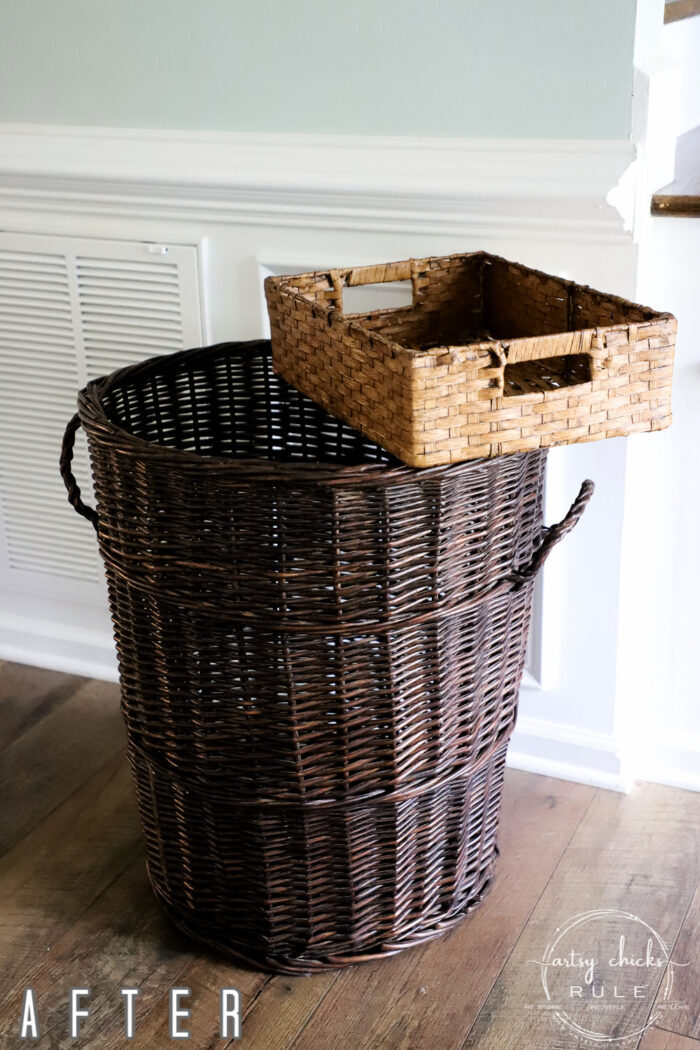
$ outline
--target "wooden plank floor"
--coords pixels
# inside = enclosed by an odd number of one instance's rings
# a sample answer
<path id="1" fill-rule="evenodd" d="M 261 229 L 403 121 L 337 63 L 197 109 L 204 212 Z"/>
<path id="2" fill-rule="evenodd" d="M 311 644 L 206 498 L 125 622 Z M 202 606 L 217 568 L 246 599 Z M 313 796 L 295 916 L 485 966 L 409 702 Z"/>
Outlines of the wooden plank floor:
<path id="1" fill-rule="evenodd" d="M 628 796 L 514 771 L 507 771 L 496 882 L 484 906 L 446 937 L 383 962 L 303 978 L 273 977 L 220 960 L 193 945 L 172 928 L 153 898 L 148 885 L 119 712 L 117 686 L 3 663 L 0 677 L 0 1048 L 24 1047 L 159 1048 L 173 1044 L 169 1036 L 169 992 L 173 986 L 190 988 L 189 1046 L 196 1050 L 239 1046 L 269 1050 L 328 1050 L 351 1047 L 357 1050 L 566 1050 L 593 1045 L 531 1006 L 543 998 L 537 961 L 556 928 L 581 911 L 615 908 L 639 915 L 664 937 L 674 964 L 674 1011 L 664 1011 L 640 1036 L 613 1045 L 644 1050 L 700 1050 L 700 795 L 644 784 Z M 243 1015 L 241 1042 L 219 1039 L 219 992 L 223 986 L 240 989 Z M 90 988 L 89 1015 L 76 1042 L 68 1034 L 69 994 L 76 987 Z M 22 997 L 29 986 L 36 993 L 40 1040 L 19 1039 Z M 635 1019 L 642 1029 L 663 997 L 666 968 L 655 971 Z M 141 989 L 135 1002 L 136 1038 L 125 1039 L 122 985 Z"/>
<path id="2" fill-rule="evenodd" d="M 700 15 L 700 0 L 666 0 L 664 16 L 664 22 L 668 23 L 686 19 Z"/>

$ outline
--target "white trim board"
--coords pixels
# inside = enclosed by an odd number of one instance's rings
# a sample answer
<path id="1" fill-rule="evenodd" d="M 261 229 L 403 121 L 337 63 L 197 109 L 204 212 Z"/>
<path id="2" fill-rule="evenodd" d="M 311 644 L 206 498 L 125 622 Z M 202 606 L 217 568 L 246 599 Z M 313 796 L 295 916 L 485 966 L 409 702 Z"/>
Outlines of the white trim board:
<path id="1" fill-rule="evenodd" d="M 516 769 L 624 792 L 631 790 L 635 781 L 621 755 L 617 741 L 613 736 L 584 730 L 576 727 L 520 715 L 507 754 L 507 765 Z"/>
<path id="2" fill-rule="evenodd" d="M 700 734 L 686 734 L 669 732 L 648 743 L 648 749 L 638 762 L 637 779 L 700 792 Z"/>
<path id="3" fill-rule="evenodd" d="M 43 621 L 27 616 L 0 613 L 0 659 L 103 680 L 118 682 L 118 672 L 115 645 L 111 633 L 53 621 Z"/>
<path id="4" fill-rule="evenodd" d="M 185 132 L 130 129 L 0 124 L 0 206 L 99 213 L 110 207 L 123 215 L 286 226 L 310 223 L 321 228 L 488 235 L 501 232 L 513 237 L 538 237 L 601 243 L 629 243 L 629 234 L 608 198 L 634 160 L 634 147 L 628 141 L 432 139 Z"/>

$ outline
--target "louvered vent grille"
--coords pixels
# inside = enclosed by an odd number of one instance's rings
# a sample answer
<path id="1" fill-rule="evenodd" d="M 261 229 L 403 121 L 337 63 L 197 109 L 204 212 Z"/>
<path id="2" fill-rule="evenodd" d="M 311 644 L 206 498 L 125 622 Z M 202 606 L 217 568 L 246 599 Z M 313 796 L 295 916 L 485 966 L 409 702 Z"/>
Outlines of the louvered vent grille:
<path id="1" fill-rule="evenodd" d="M 147 356 L 169 352 L 183 346 L 182 316 L 180 304 L 180 275 L 178 266 L 169 262 L 132 264 L 89 257 L 78 257 L 77 262 L 77 279 L 86 364 L 89 375 L 109 371 Z"/>
<path id="2" fill-rule="evenodd" d="M 198 289 L 197 250 L 195 246 L 170 246 L 164 251 L 145 244 L 12 234 L 0 234 L 0 493 L 6 569 L 14 577 L 17 573 L 48 574 L 96 582 L 102 575 L 94 539 L 88 530 L 80 527 L 66 499 L 57 466 L 64 425 L 75 409 L 77 390 L 89 379 L 152 355 L 170 352 L 202 342 Z M 74 464 L 75 474 L 87 494 L 90 489 L 87 449 L 80 434 Z"/>

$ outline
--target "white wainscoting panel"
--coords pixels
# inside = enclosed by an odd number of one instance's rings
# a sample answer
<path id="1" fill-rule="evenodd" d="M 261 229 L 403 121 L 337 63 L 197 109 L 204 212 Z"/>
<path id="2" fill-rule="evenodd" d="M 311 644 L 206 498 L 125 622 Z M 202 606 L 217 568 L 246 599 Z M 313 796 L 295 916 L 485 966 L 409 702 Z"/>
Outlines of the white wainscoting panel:
<path id="1" fill-rule="evenodd" d="M 629 142 L 480 141 L 236 135 L 0 125 L 0 227 L 9 233 L 141 244 L 150 264 L 174 259 L 148 252 L 145 245 L 165 245 L 194 253 L 187 285 L 207 324 L 178 336 L 171 312 L 155 309 L 129 330 L 131 342 L 106 338 L 99 358 L 104 367 L 141 354 L 194 342 L 262 337 L 266 319 L 261 294 L 261 271 L 277 272 L 484 249 L 630 297 L 636 292 L 637 248 L 611 198 L 635 158 Z M 546 521 L 561 519 L 586 475 L 596 480 L 598 491 L 577 530 L 553 553 L 542 578 L 519 726 L 511 753 L 511 763 L 542 772 L 625 789 L 628 782 L 615 737 L 617 611 L 627 445 L 617 440 L 550 452 Z M 104 593 L 92 579 L 71 580 L 71 599 L 65 597 L 65 577 L 27 573 L 0 615 L 0 656 L 114 676 Z M 51 362 L 63 398 L 87 374 L 88 360 L 73 332 L 80 363 L 71 362 L 70 336 Z M 88 525 L 65 506 L 65 538 L 75 552 L 94 542 Z M 109 278 L 105 261 L 83 271 L 95 295 Z M 105 337 L 104 304 L 89 318 L 90 339 Z M 166 269 L 161 271 L 159 308 L 171 300 Z M 53 411 L 64 420 L 73 408 L 67 401 Z M 56 477 L 57 440 L 46 476 Z"/>

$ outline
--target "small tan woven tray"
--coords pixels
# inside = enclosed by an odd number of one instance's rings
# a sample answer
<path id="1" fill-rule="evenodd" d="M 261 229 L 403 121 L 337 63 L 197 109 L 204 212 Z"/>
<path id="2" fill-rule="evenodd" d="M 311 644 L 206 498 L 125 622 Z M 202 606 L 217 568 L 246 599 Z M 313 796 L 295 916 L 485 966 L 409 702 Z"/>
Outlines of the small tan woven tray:
<path id="1" fill-rule="evenodd" d="M 274 366 L 280 375 L 328 411 L 348 422 L 411 466 L 427 466 L 666 428 L 671 422 L 671 386 L 676 318 L 482 252 L 268 278 L 265 287 L 270 319 Z M 344 287 L 411 280 L 413 305 L 361 314 L 343 314 Z"/>

